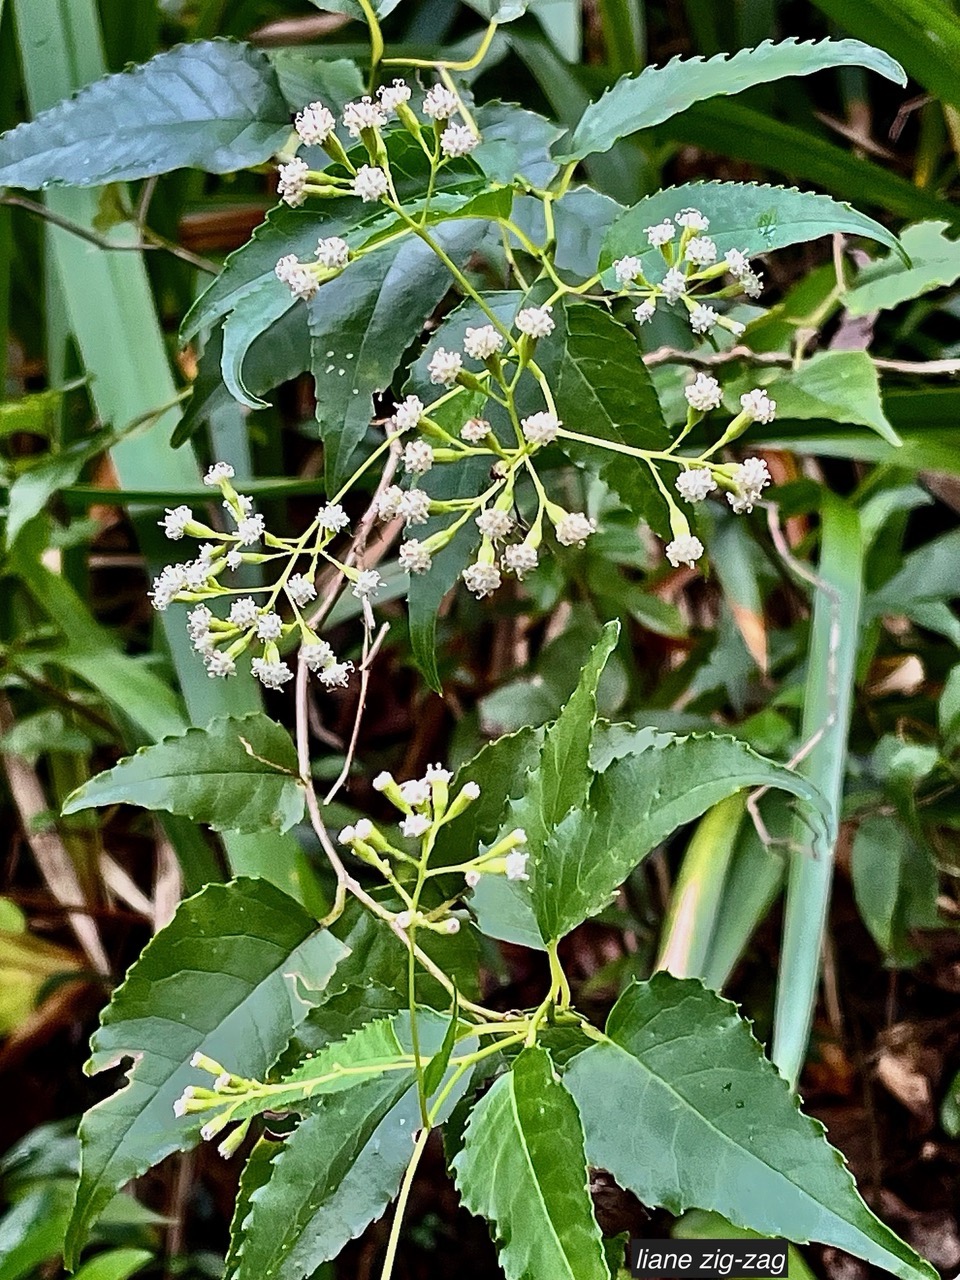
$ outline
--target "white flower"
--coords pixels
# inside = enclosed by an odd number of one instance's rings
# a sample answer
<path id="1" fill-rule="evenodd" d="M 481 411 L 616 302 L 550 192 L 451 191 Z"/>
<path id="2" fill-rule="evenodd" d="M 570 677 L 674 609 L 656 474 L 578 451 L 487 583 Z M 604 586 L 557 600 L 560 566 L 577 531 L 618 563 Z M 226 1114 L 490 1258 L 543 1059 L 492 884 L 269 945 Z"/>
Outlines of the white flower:
<path id="1" fill-rule="evenodd" d="M 407 525 L 417 525 L 426 523 L 429 517 L 430 495 L 423 491 L 414 488 L 401 493 L 396 514 L 403 518 Z"/>
<path id="2" fill-rule="evenodd" d="M 335 655 L 330 645 L 325 640 L 303 644 L 300 649 L 300 656 L 308 669 L 315 672 L 335 662 Z"/>
<path id="3" fill-rule="evenodd" d="M 761 295 L 763 288 L 761 275 L 750 269 L 743 274 L 740 278 L 740 283 L 746 295 L 752 298 L 757 298 Z"/>
<path id="4" fill-rule="evenodd" d="M 167 538 L 173 540 L 179 540 L 183 538 L 187 524 L 193 521 L 194 516 L 190 507 L 186 505 L 180 505 L 175 508 L 165 510 L 165 518 L 157 523 L 162 527 Z"/>
<path id="5" fill-rule="evenodd" d="M 343 121 L 351 136 L 355 138 L 360 136 L 362 130 L 378 128 L 385 124 L 386 117 L 381 104 L 366 96 L 359 100 L 345 105 L 343 112 Z"/>
<path id="6" fill-rule="evenodd" d="M 680 268 L 672 267 L 666 273 L 661 284 L 661 288 L 666 301 L 672 304 L 677 302 L 684 294 L 686 290 L 686 275 Z"/>
<path id="7" fill-rule="evenodd" d="M 689 405 L 695 410 L 702 412 L 707 412 L 718 407 L 722 399 L 722 394 L 719 382 L 713 377 L 704 373 L 698 373 L 693 383 L 685 387 L 684 394 Z"/>
<path id="8" fill-rule="evenodd" d="M 634 310 L 634 317 L 638 324 L 644 324 L 651 321 L 656 311 L 656 302 L 651 298 L 640 303 Z"/>
<path id="9" fill-rule="evenodd" d="M 613 264 L 616 278 L 619 284 L 624 285 L 631 283 L 642 273 L 642 262 L 637 256 L 626 256 L 621 259 L 615 260 Z"/>
<path id="10" fill-rule="evenodd" d="M 746 327 L 743 323 L 724 317 L 721 321 L 722 326 L 739 338 L 744 333 Z"/>
<path id="11" fill-rule="evenodd" d="M 464 877 L 467 887 L 474 888 L 479 884 L 481 877 L 481 873 L 477 870 L 468 870 Z"/>
<path id="12" fill-rule="evenodd" d="M 149 594 L 153 607 L 159 611 L 164 611 L 186 585 L 186 575 L 184 566 L 180 564 L 166 566 L 152 584 L 152 589 Z"/>
<path id="13" fill-rule="evenodd" d="M 505 872 L 507 880 L 518 881 L 526 881 L 530 879 L 526 871 L 526 867 L 530 854 L 524 850 L 515 850 L 505 857 Z"/>
<path id="14" fill-rule="evenodd" d="M 444 922 L 444 931 L 449 935 L 454 935 L 458 933 L 461 927 L 459 919 L 454 916 L 449 916 Z"/>
<path id="15" fill-rule="evenodd" d="M 357 838 L 356 828 L 351 825 L 347 825 L 338 833 L 338 841 L 345 845 L 351 845 Z"/>
<path id="16" fill-rule="evenodd" d="M 503 344 L 504 339 L 491 324 L 476 328 L 466 328 L 464 342 L 464 349 L 469 357 L 480 360 L 485 360 L 500 350 Z"/>
<path id="17" fill-rule="evenodd" d="M 508 546 L 505 548 L 502 559 L 502 565 L 506 570 L 514 573 L 521 581 L 526 573 L 536 568 L 538 561 L 538 554 L 537 549 L 527 543 L 521 543 Z"/>
<path id="18" fill-rule="evenodd" d="M 320 265 L 327 270 L 341 270 L 347 266 L 349 257 L 349 246 L 342 238 L 335 236 L 325 238 L 321 238 L 318 243 L 316 257 Z"/>
<path id="19" fill-rule="evenodd" d="M 281 661 L 271 661 L 261 658 L 253 658 L 251 665 L 251 669 L 254 675 L 266 688 L 279 689 L 288 681 L 293 678 L 294 673 L 287 664 Z"/>
<path id="20" fill-rule="evenodd" d="M 392 774 L 388 771 L 384 770 L 374 777 L 372 784 L 374 790 L 381 792 L 385 790 L 393 784 L 394 780 Z"/>
<path id="21" fill-rule="evenodd" d="M 401 929 L 405 930 L 409 928 L 413 921 L 413 917 L 411 911 L 401 911 L 395 917 L 395 924 Z"/>
<path id="22" fill-rule="evenodd" d="M 771 483 L 772 478 L 765 461 L 758 458 L 747 458 L 735 469 L 732 479 L 736 488 L 735 492 L 728 492 L 727 498 L 734 512 L 738 514 L 752 511 L 755 503 L 760 500 L 763 489 Z"/>
<path id="23" fill-rule="evenodd" d="M 587 539 L 596 529 L 596 521 L 579 512 L 572 512 L 564 515 L 555 528 L 556 535 L 559 542 L 564 545 L 576 545 L 582 547 Z"/>
<path id="24" fill-rule="evenodd" d="M 709 468 L 699 467 L 681 473 L 676 480 L 676 488 L 683 498 L 691 503 L 698 503 L 704 500 L 708 494 L 717 488 L 716 482 Z"/>
<path id="25" fill-rule="evenodd" d="M 226 653 L 216 650 L 212 650 L 204 655 L 204 663 L 209 678 L 225 678 L 235 674 L 236 668 L 234 660 Z"/>
<path id="26" fill-rule="evenodd" d="M 438 120 L 446 120 L 459 109 L 459 101 L 455 93 L 442 84 L 436 84 L 426 94 L 422 108 L 424 115 L 430 118 Z"/>
<path id="27" fill-rule="evenodd" d="M 210 566 L 206 561 L 200 559 L 188 562 L 183 566 L 185 585 L 190 591 L 199 591 L 204 587 L 210 575 Z"/>
<path id="28" fill-rule="evenodd" d="M 258 639 L 266 641 L 274 641 L 280 638 L 282 631 L 282 621 L 281 616 L 273 612 L 266 612 L 259 615 L 256 621 L 255 630 Z"/>
<path id="29" fill-rule="evenodd" d="M 209 625 L 214 616 L 211 610 L 205 604 L 198 604 L 187 614 L 187 629 L 191 639 L 195 639 L 199 636 L 207 634 Z"/>
<path id="30" fill-rule="evenodd" d="M 552 309 L 548 304 L 541 307 L 524 308 L 517 315 L 515 319 L 516 326 L 519 331 L 535 339 L 543 338 L 550 335 L 555 327 L 555 322 L 550 313 Z"/>
<path id="31" fill-rule="evenodd" d="M 315 585 L 312 579 L 302 574 L 294 574 L 286 582 L 285 589 L 288 596 L 296 606 L 302 607 L 316 598 L 317 594 Z"/>
<path id="32" fill-rule="evenodd" d="M 481 791 L 479 784 L 472 780 L 465 783 L 461 789 L 460 795 L 470 801 L 474 801 L 479 798 Z"/>
<path id="33" fill-rule="evenodd" d="M 254 625 L 259 614 L 259 610 L 255 600 L 250 596 L 239 598 L 233 602 L 229 612 L 229 621 L 238 628 L 245 629 Z"/>
<path id="34" fill-rule="evenodd" d="M 373 833 L 374 829 L 373 823 L 369 819 L 363 818 L 356 823 L 354 830 L 356 840 L 367 841 Z"/>
<path id="35" fill-rule="evenodd" d="M 741 410 L 752 419 L 764 424 L 773 421 L 776 411 L 776 402 L 771 399 L 764 390 L 757 388 L 740 396 Z"/>
<path id="36" fill-rule="evenodd" d="M 400 403 L 394 403 L 394 419 L 399 430 L 407 430 L 415 428 L 419 423 L 424 413 L 424 405 L 421 399 L 415 395 L 409 395 Z"/>
<path id="37" fill-rule="evenodd" d="M 705 304 L 697 304 L 689 314 L 691 328 L 695 334 L 702 335 L 711 332 L 719 320 L 719 315 L 715 309 Z"/>
<path id="38" fill-rule="evenodd" d="M 482 511 L 476 518 L 476 524 L 483 537 L 496 541 L 502 540 L 512 531 L 515 521 L 509 512 L 492 508 Z"/>
<path id="39" fill-rule="evenodd" d="M 545 411 L 541 411 L 523 419 L 521 423 L 524 437 L 528 442 L 540 445 L 548 444 L 555 441 L 561 424 L 560 420 L 552 413 Z"/>
<path id="40" fill-rule="evenodd" d="M 242 515 L 250 515 L 253 511 L 253 498 L 247 495 L 239 494 L 236 497 L 236 502 L 241 511 Z M 233 506 L 230 500 L 226 499 L 223 503 L 224 508 L 232 513 Z"/>
<path id="41" fill-rule="evenodd" d="M 354 663 L 348 662 L 335 662 L 325 666 L 319 677 L 322 684 L 326 687 L 346 687 L 349 681 L 349 675 L 354 669 Z"/>
<path id="42" fill-rule="evenodd" d="M 338 533 L 349 524 L 349 518 L 343 507 L 339 504 L 326 504 L 317 511 L 317 522 L 320 529 L 332 533 Z"/>
<path id="43" fill-rule="evenodd" d="M 351 184 L 353 193 L 358 196 L 365 202 L 374 202 L 382 198 L 388 192 L 388 181 L 386 173 L 380 168 L 367 165 L 362 165 L 357 172 Z"/>
<path id="44" fill-rule="evenodd" d="M 300 263 L 296 256 L 291 254 L 280 258 L 275 267 L 275 276 L 289 288 L 294 297 L 305 300 L 311 299 L 317 292 L 319 288 L 319 282 L 307 267 Z"/>
<path id="45" fill-rule="evenodd" d="M 685 249 L 685 259 L 697 266 L 704 267 L 712 265 L 717 259 L 717 248 L 715 242 L 707 236 L 692 237 Z"/>
<path id="46" fill-rule="evenodd" d="M 428 371 L 431 383 L 438 385 L 452 386 L 455 382 L 462 369 L 462 358 L 459 352 L 449 351 L 440 346 L 428 364 Z"/>
<path id="47" fill-rule="evenodd" d="M 405 497 L 404 492 L 398 485 L 391 485 L 376 499 L 376 509 L 378 518 L 384 522 L 395 518 L 399 515 L 401 503 Z"/>
<path id="48" fill-rule="evenodd" d="M 494 565 L 477 562 L 468 566 L 462 572 L 463 580 L 468 589 L 481 599 L 497 590 L 501 584 L 501 575 L 499 569 Z"/>
<path id="49" fill-rule="evenodd" d="M 263 516 L 258 514 L 244 516 L 237 524 L 237 537 L 241 545 L 250 545 L 257 542 L 265 531 L 265 524 Z"/>
<path id="50" fill-rule="evenodd" d="M 381 576 L 376 570 L 370 569 L 360 570 L 357 580 L 352 587 L 352 593 L 357 599 L 368 598 L 375 598 L 383 584 Z"/>
<path id="51" fill-rule="evenodd" d="M 192 645 L 195 651 L 204 655 L 213 651 L 215 644 L 215 637 L 208 631 L 201 632 L 197 631 L 192 637 Z"/>
<path id="52" fill-rule="evenodd" d="M 451 158 L 457 158 L 471 153 L 481 143 L 481 138 L 466 125 L 451 121 L 441 133 L 440 144 L 443 154 Z"/>
<path id="53" fill-rule="evenodd" d="M 404 447 L 402 458 L 404 470 L 408 473 L 420 476 L 430 470 L 433 464 L 433 452 L 429 444 L 421 440 L 412 440 Z"/>
<path id="54" fill-rule="evenodd" d="M 398 106 L 409 101 L 411 97 L 411 89 L 403 79 L 395 79 L 391 86 L 381 86 L 377 91 L 382 109 L 388 114 L 395 112 Z"/>
<path id="55" fill-rule="evenodd" d="M 466 421 L 460 431 L 461 438 L 468 443 L 477 445 L 483 442 L 491 429 L 488 421 L 477 418 L 472 418 Z"/>
<path id="56" fill-rule="evenodd" d="M 322 145 L 335 130 L 335 118 L 329 109 L 320 102 L 313 102 L 295 116 L 295 128 L 302 142 L 307 145 Z"/>
<path id="57" fill-rule="evenodd" d="M 404 818 L 399 825 L 403 836 L 410 838 L 419 838 L 431 827 L 431 821 L 426 815 L 418 814 L 411 814 Z"/>
<path id="58" fill-rule="evenodd" d="M 279 167 L 278 188 L 278 193 L 282 200 L 292 207 L 297 207 L 303 204 L 306 198 L 305 188 L 309 171 L 309 165 L 303 160 L 298 157 Z"/>
<path id="59" fill-rule="evenodd" d="M 411 539 L 401 544 L 398 554 L 398 561 L 402 569 L 409 573 L 420 574 L 428 572 L 433 561 L 430 553 L 421 542 L 415 539 Z"/>
<path id="60" fill-rule="evenodd" d="M 233 478 L 235 474 L 234 468 L 228 462 L 220 461 L 210 466 L 203 478 L 203 483 L 210 487 L 218 487 L 223 480 L 228 480 Z"/>
<path id="61" fill-rule="evenodd" d="M 666 219 L 659 224 L 647 227 L 645 231 L 649 244 L 653 247 L 661 247 L 673 240 L 675 233 L 674 225 Z"/>
<path id="62" fill-rule="evenodd" d="M 437 763 L 427 767 L 425 771 L 424 778 L 429 783 L 439 782 L 448 785 L 452 780 L 453 776 L 452 772 L 446 769 L 441 764 Z"/>
<path id="63" fill-rule="evenodd" d="M 697 537 L 688 534 L 676 538 L 665 547 L 666 557 L 675 568 L 684 563 L 693 568 L 697 560 L 703 555 L 704 549 L 703 545 Z"/>
<path id="64" fill-rule="evenodd" d="M 693 208 L 686 208 L 676 215 L 675 220 L 679 226 L 699 232 L 706 232 L 709 228 L 709 219 L 699 211 Z"/>
<path id="65" fill-rule="evenodd" d="M 746 272 L 751 271 L 750 263 L 746 253 L 736 249 L 731 249 L 725 255 L 725 262 L 730 273 L 737 279 L 741 278 Z"/>
<path id="66" fill-rule="evenodd" d="M 399 786 L 400 794 L 406 804 L 414 808 L 424 806 L 430 801 L 432 792 L 429 781 L 425 778 L 406 781 Z"/>
<path id="67" fill-rule="evenodd" d="M 243 557 L 241 553 L 235 549 L 231 549 L 226 553 L 225 562 L 228 569 L 234 571 L 238 569 L 243 562 Z"/>

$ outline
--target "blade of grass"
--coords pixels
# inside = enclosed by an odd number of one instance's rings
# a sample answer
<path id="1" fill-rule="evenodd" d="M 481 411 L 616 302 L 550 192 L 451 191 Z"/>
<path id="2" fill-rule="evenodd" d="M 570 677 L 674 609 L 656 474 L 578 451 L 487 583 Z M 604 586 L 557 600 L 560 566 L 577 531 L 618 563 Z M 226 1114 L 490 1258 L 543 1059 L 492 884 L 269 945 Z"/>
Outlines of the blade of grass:
<path id="1" fill-rule="evenodd" d="M 833 853 L 837 840 L 847 751 L 847 740 L 855 680 L 863 581 L 863 551 L 859 516 L 854 508 L 825 489 L 821 520 L 821 551 L 804 696 L 802 734 L 804 742 L 812 744 L 799 768 L 819 789 L 830 805 L 830 853 L 819 857 L 812 856 L 807 829 L 797 822 L 794 828 L 795 849 L 790 854 L 780 966 L 777 985 L 772 1056 L 781 1073 L 795 1087 L 805 1056 L 817 997 L 821 957 L 833 872 Z"/>
<path id="2" fill-rule="evenodd" d="M 59 227 L 47 227 L 48 246 L 63 286 L 69 322 L 92 382 L 98 413 L 102 421 L 120 427 L 175 401 L 176 391 L 141 254 L 97 250 Z M 95 0 L 13 0 L 27 100 L 34 115 L 104 73 L 105 65 Z M 185 450 L 172 450 L 167 443 L 178 412 L 170 408 L 149 429 L 117 445 L 110 454 L 123 488 L 194 488 L 199 480 L 195 459 Z M 257 707 L 260 701 L 251 681 L 210 681 L 197 661 L 181 619 L 170 610 L 161 619 L 191 720 L 201 726 L 217 715 L 241 714 Z M 291 883 L 309 885 L 313 876 L 294 840 L 271 833 L 258 837 L 224 837 L 231 868 L 235 873 L 264 876 L 289 891 Z M 44 194 L 50 208 L 72 222 L 91 228 L 99 206 L 96 190 L 56 189 Z M 160 561 L 164 545 L 150 519 L 137 521 L 138 535 L 148 560 Z M 135 229 L 120 225 L 108 233 L 119 243 L 132 243 Z"/>
<path id="3" fill-rule="evenodd" d="M 710 945 L 724 898 L 724 890 L 746 804 L 746 793 L 738 793 L 718 803 L 701 818 L 688 845 L 671 895 L 656 969 L 668 971 L 678 978 L 702 977 Z"/>

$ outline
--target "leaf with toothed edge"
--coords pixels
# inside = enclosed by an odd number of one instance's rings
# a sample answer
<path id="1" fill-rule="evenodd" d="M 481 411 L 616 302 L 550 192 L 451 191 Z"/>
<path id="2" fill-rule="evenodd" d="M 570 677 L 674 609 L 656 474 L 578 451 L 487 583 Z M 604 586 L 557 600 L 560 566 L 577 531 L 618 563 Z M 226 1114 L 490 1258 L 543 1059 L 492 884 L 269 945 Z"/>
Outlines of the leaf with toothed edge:
<path id="1" fill-rule="evenodd" d="M 606 1170 L 646 1205 L 663 1207 L 678 1215 L 689 1207 L 715 1210 L 738 1226 L 804 1243 L 812 1240 L 838 1247 L 907 1280 L 933 1280 L 937 1272 L 870 1212 L 862 1200 L 840 1153 L 826 1143 L 824 1126 L 801 1112 L 788 1084 L 769 1061 L 734 1005 L 696 982 L 661 973 L 648 982 L 632 984 L 621 996 L 607 1020 L 607 1039 L 578 1054 L 563 1079 L 579 1108 L 584 1126 L 587 1161 Z"/>
<path id="2" fill-rule="evenodd" d="M 659 281 L 667 267 L 660 250 L 649 246 L 644 228 L 675 217 L 683 208 L 694 207 L 710 219 L 709 233 L 721 257 L 733 248 L 754 256 L 838 232 L 871 238 L 903 254 L 899 239 L 875 220 L 828 196 L 764 184 L 710 181 L 694 183 L 666 189 L 644 199 L 621 214 L 606 234 L 598 267 L 604 272 L 619 258 L 631 254 L 640 258 L 646 278 Z"/>
<path id="3" fill-rule="evenodd" d="M 624 76 L 585 110 L 573 135 L 569 151 L 557 158 L 564 163 L 609 150 L 617 140 L 670 119 L 695 103 L 717 96 L 736 94 L 754 86 L 792 76 L 800 76 L 837 66 L 860 66 L 874 71 L 903 86 L 907 79 L 900 65 L 887 54 L 857 40 L 826 40 L 803 42 L 790 39 L 780 42 L 766 41 L 752 49 L 743 49 L 732 55 L 722 53 L 706 60 L 699 56 L 691 59 L 675 58 L 662 67 L 649 67 L 636 76 Z"/>
<path id="4" fill-rule="evenodd" d="M 65 800 L 63 814 L 125 802 L 182 816 L 210 824 L 215 830 L 247 831 L 288 830 L 302 818 L 305 800 L 294 747 L 288 731 L 259 711 L 245 717 L 229 717 L 213 720 L 207 729 L 196 728 L 145 747 L 79 787 Z"/>
<path id="5" fill-rule="evenodd" d="M 185 167 L 224 173 L 260 164 L 281 147 L 291 132 L 290 113 L 267 55 L 250 45 L 220 39 L 181 45 L 160 54 L 141 66 L 102 78 L 0 137 L 0 185 L 33 188 L 56 184 L 87 187 L 157 175 Z"/>
<path id="6" fill-rule="evenodd" d="M 203 1115 L 175 1116 L 173 1103 L 198 1076 L 190 1061 L 198 1050 L 245 1076 L 263 1078 L 309 1008 L 297 995 L 292 975 L 299 975 L 309 988 L 321 991 L 349 950 L 295 902 L 267 881 L 240 879 L 225 885 L 210 885 L 180 905 L 172 921 L 152 939 L 112 997 L 91 1040 L 92 1055 L 84 1070 L 92 1075 L 132 1058 L 125 1085 L 85 1113 L 80 1125 L 81 1171 L 64 1253 L 68 1267 L 75 1266 L 90 1229 L 116 1191 L 173 1152 L 191 1149 L 198 1142 Z"/>

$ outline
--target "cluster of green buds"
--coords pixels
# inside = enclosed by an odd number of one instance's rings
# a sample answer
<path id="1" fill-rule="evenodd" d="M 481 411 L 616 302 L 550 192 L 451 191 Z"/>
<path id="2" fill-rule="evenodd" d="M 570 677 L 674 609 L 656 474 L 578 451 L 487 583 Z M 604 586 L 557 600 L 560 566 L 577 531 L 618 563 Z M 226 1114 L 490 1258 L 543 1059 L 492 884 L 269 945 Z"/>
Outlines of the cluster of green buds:
<path id="1" fill-rule="evenodd" d="M 456 934 L 461 926 L 461 917 L 451 909 L 453 901 L 428 910 L 421 907 L 420 892 L 427 879 L 461 873 L 468 888 L 475 888 L 483 875 L 503 875 L 512 880 L 528 880 L 526 834 L 518 827 L 464 864 L 430 867 L 430 859 L 440 829 L 461 815 L 481 795 L 478 784 L 467 780 L 455 795 L 450 794 L 451 772 L 436 763 L 428 768 L 423 777 L 398 783 L 389 772 L 381 772 L 372 783 L 402 816 L 399 825 L 401 835 L 418 846 L 416 854 L 395 845 L 377 825 L 366 817 L 340 831 L 339 839 L 359 860 L 379 871 L 402 900 L 403 908 L 392 917 L 396 926 L 405 931 L 423 928 L 442 934 Z M 411 890 L 411 876 L 401 873 L 404 866 L 415 869 L 415 887 Z"/>

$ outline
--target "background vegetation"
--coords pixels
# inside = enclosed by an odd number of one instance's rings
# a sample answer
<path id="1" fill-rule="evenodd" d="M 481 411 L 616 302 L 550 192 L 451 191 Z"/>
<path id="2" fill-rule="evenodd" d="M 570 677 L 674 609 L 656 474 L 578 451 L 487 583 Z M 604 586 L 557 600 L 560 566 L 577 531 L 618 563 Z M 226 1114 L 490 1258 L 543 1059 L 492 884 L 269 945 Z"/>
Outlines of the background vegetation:
<path id="1" fill-rule="evenodd" d="M 957 616 L 960 486 L 957 188 L 960 151 L 960 17 L 950 0 L 552 1 L 498 33 L 475 88 L 478 98 L 517 101 L 572 127 L 605 85 L 650 63 L 753 46 L 765 39 L 850 34 L 886 48 L 913 77 L 906 91 L 852 68 L 710 101 L 586 161 L 591 183 L 625 205 L 662 186 L 702 178 L 787 181 L 850 201 L 905 237 L 909 272 L 825 238 L 769 260 L 765 304 L 776 304 L 752 344 L 777 374 L 781 413 L 762 439 L 778 510 L 749 522 L 713 515 L 710 575 L 668 568 L 630 520 L 611 520 L 582 552 L 547 564 L 494 606 L 459 595 L 440 616 L 437 659 L 445 697 L 430 692 L 415 669 L 402 606 L 388 606 L 391 628 L 371 680 L 357 774 L 330 824 L 378 807 L 368 780 L 382 767 L 414 777 L 432 760 L 465 761 L 488 737 L 555 717 L 606 620 L 619 616 L 629 639 L 612 656 L 599 691 L 604 715 L 679 731 L 719 727 L 782 759 L 850 703 L 850 742 L 828 733 L 806 763 L 818 782 L 842 794 L 844 811 L 820 1002 L 800 1092 L 847 1157 L 870 1205 L 946 1275 L 960 1264 L 960 900 L 960 621 Z M 199 290 L 275 201 L 271 173 L 214 178 L 184 171 L 130 185 L 0 195 L 0 461 L 5 523 L 0 585 L 0 712 L 4 856 L 0 924 L 0 1071 L 8 1104 L 0 1114 L 0 1280 L 56 1275 L 76 1168 L 75 1119 L 117 1081 L 82 1075 L 88 1037 L 109 991 L 185 893 L 235 872 L 266 877 L 321 914 L 332 884 L 310 833 L 216 841 L 184 821 L 124 809 L 56 818 L 68 793 L 134 746 L 257 704 L 252 685 L 213 683 L 145 599 L 150 570 L 161 554 L 157 510 L 202 495 L 194 456 L 227 458 L 277 528 L 299 526 L 324 484 L 308 367 L 282 332 L 260 350 L 265 388 L 281 366 L 291 377 L 268 408 L 246 414 L 221 384 L 217 350 L 178 346 L 177 332 Z M 577 931 L 564 956 L 581 1004 L 602 1016 L 626 981 L 663 965 L 725 988 L 768 1038 L 781 949 L 783 860 L 729 800 L 646 862 L 607 913 Z M 347 16 L 294 0 L 0 0 L 0 128 L 9 128 L 99 76 L 185 40 L 239 36 L 272 51 L 293 102 L 310 58 L 363 57 L 366 33 Z M 170 1160 L 107 1210 L 85 1262 L 85 1280 L 133 1274 L 220 1275 L 237 1172 L 205 1150 Z M 417 1187 L 398 1275 L 496 1274 L 484 1228 L 459 1209 L 435 1158 Z M 415 53 L 472 50 L 482 20 L 455 0 L 403 0 L 383 24 L 389 47 Z M 486 956 L 487 1000 L 505 1008 L 536 1003 L 543 976 L 535 958 L 504 945 Z M 355 691 L 316 704 L 317 777 L 336 778 L 356 714 Z M 667 1220 L 602 1182 L 594 1193 L 606 1233 L 664 1234 Z M 840 380 L 789 379 L 796 350 L 830 359 L 867 351 Z M 384 1226 L 374 1225 L 327 1274 L 367 1276 L 383 1248 Z M 817 620 L 800 563 L 813 559 L 833 585 L 836 609 Z M 684 371 L 659 344 L 649 359 L 665 404 L 678 400 Z M 867 1266 L 830 1251 L 808 1251 L 817 1274 L 859 1280 Z M 339 652 L 356 634 L 346 600 L 336 618 Z M 270 693 L 269 714 L 290 723 L 290 698 Z M 834 656 L 816 645 L 837 624 L 844 639 Z M 791 892 L 817 899 L 815 866 Z M 683 928 L 690 895 L 697 901 L 697 930 Z M 192 443 L 171 451 L 172 429 Z M 388 555 L 383 575 L 402 589 Z"/>

